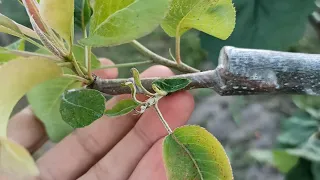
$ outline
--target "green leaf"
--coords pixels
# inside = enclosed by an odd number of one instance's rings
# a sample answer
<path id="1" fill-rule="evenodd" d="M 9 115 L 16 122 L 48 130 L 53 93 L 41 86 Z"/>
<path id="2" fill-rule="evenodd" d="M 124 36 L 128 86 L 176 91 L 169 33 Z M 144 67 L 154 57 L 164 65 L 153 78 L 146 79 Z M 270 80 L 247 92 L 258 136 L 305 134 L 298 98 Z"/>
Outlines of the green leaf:
<path id="1" fill-rule="evenodd" d="M 6 48 L 12 50 L 17 50 L 24 51 L 25 49 L 25 40 L 21 39 L 19 40 L 18 40 L 15 42 L 7 46 Z"/>
<path id="2" fill-rule="evenodd" d="M 132 111 L 140 105 L 140 104 L 131 99 L 125 99 L 127 100 L 122 100 L 117 103 L 112 109 L 104 111 L 107 116 L 113 117 L 120 116 L 127 114 Z"/>
<path id="3" fill-rule="evenodd" d="M 289 154 L 284 150 L 251 150 L 249 153 L 250 155 L 258 161 L 264 163 L 271 165 L 279 170 L 280 172 L 285 173 L 286 173 L 294 167 L 298 162 L 299 158 L 295 156 Z"/>
<path id="4" fill-rule="evenodd" d="M 300 114 L 302 115 L 297 115 L 283 121 L 282 130 L 281 134 L 279 135 L 277 139 L 279 143 L 284 144 L 282 145 L 296 146 L 300 145 L 306 142 L 318 129 L 318 122 L 312 118 L 309 117 L 304 114 Z"/>
<path id="5" fill-rule="evenodd" d="M 314 179 L 310 170 L 311 165 L 310 161 L 304 159 L 300 159 L 298 164 L 287 173 L 289 174 L 286 174 L 285 180 L 302 180 L 301 178 L 303 178 L 303 180 L 317 180 L 318 179 Z"/>
<path id="6" fill-rule="evenodd" d="M 89 0 L 75 0 L 74 3 L 75 3 L 74 8 L 75 6 L 74 15 L 74 19 L 75 25 L 84 30 L 88 23 L 89 23 L 92 13 L 92 11 Z"/>
<path id="7" fill-rule="evenodd" d="M 0 137 L 0 150 L 1 154 L 0 163 L 0 175 L 7 175 L 15 179 L 33 179 L 34 177 L 39 175 L 40 173 L 32 157 L 28 151 L 22 146 L 10 140 Z"/>
<path id="8" fill-rule="evenodd" d="M 237 17 L 235 30 L 230 37 L 226 41 L 222 41 L 209 35 L 202 33 L 200 37 L 202 46 L 209 54 L 209 59 L 217 64 L 218 56 L 222 47 L 228 45 L 239 47 L 260 49 L 279 50 L 286 51 L 292 45 L 298 42 L 302 37 L 305 32 L 305 28 L 308 21 L 308 17 L 316 8 L 314 0 L 307 0 L 303 1 L 299 0 L 267 0 L 269 1 L 261 0 L 233 0 L 236 8 Z"/>
<path id="9" fill-rule="evenodd" d="M 315 135 L 311 136 L 309 140 L 304 144 L 300 147 L 295 149 L 288 149 L 287 152 L 292 155 L 298 156 L 309 160 L 311 161 L 318 162 L 320 163 L 320 143 L 319 134 L 313 134 Z"/>
<path id="10" fill-rule="evenodd" d="M 144 36 L 152 32 L 161 22 L 164 18 L 169 9 L 170 4 L 172 0 L 158 0 L 154 1 L 146 0 L 95 0 L 94 11 L 90 24 L 90 34 L 89 38 L 81 40 L 80 43 L 87 45 L 94 46 L 113 46 L 123 44 L 139 38 Z"/>
<path id="11" fill-rule="evenodd" d="M 68 91 L 63 94 L 62 99 L 60 106 L 60 111 L 62 119 L 67 123 L 74 128 L 81 128 L 89 125 L 96 120 L 100 118 L 104 115 L 105 107 L 105 99 L 103 95 L 98 91 L 90 89 L 83 89 L 79 90 L 72 90 Z"/>
<path id="12" fill-rule="evenodd" d="M 163 151 L 164 161 L 167 173 L 167 177 L 171 180 L 186 179 L 219 180 L 232 180 L 233 178 L 231 166 L 229 160 L 223 147 L 220 143 L 214 136 L 204 129 L 198 126 L 185 126 L 176 129 L 173 133 L 167 136 L 166 137 L 163 144 Z"/>
<path id="13" fill-rule="evenodd" d="M 294 102 L 299 108 L 304 110 L 314 117 L 318 119 L 320 119 L 320 98 L 315 96 L 293 96 L 293 100 Z"/>
<path id="14" fill-rule="evenodd" d="M 24 38 L 24 34 L 21 31 L 16 23 L 12 20 L 5 16 L 0 13 L 0 32 L 12 35 L 18 37 L 22 38 L 23 36 Z"/>
<path id="15" fill-rule="evenodd" d="M 320 178 L 320 163 L 312 163 L 311 168 L 312 173 L 314 178 L 314 180 L 319 180 Z"/>
<path id="16" fill-rule="evenodd" d="M 39 9 L 40 15 L 46 24 L 47 25 L 53 29 L 63 38 L 69 43 L 71 44 L 73 39 L 73 35 L 74 15 L 74 0 L 41 0 Z"/>
<path id="17" fill-rule="evenodd" d="M 85 58 L 85 50 L 84 48 L 80 46 L 74 45 L 72 49 L 73 52 L 76 59 L 79 63 L 85 67 L 86 67 Z M 91 55 L 91 63 L 92 69 L 96 69 L 100 67 L 101 65 L 100 61 L 97 58 L 92 52 Z"/>
<path id="18" fill-rule="evenodd" d="M 0 67 L 0 80 L 1 84 L 0 93 L 0 136 L 6 137 L 6 131 L 9 118 L 12 110 L 15 105 L 23 95 L 27 93 L 31 88 L 38 84 L 51 79 L 62 76 L 62 69 L 53 62 L 44 58 L 34 57 L 28 58 L 20 58 L 9 62 Z"/>
<path id="19" fill-rule="evenodd" d="M 191 82 L 191 80 L 184 78 L 173 78 L 171 79 L 162 79 L 154 81 L 153 84 L 154 84 L 161 90 L 166 92 L 171 93 L 181 90 L 188 86 Z"/>
<path id="20" fill-rule="evenodd" d="M 58 142 L 71 132 L 73 131 L 73 128 L 68 124 L 62 120 L 59 110 L 61 101 L 61 95 L 67 90 L 80 87 L 81 83 L 75 81 L 70 79 L 61 77 L 59 78 L 47 81 L 37 86 L 30 91 L 27 95 L 28 100 L 34 112 L 38 119 L 42 121 L 46 128 L 47 133 L 50 139 L 55 142 Z"/>
<path id="21" fill-rule="evenodd" d="M 176 36 L 180 36 L 187 31 L 193 28 L 199 30 L 208 34 L 224 40 L 228 38 L 234 30 L 235 24 L 235 9 L 233 5 L 232 0 L 205 0 L 207 1 L 199 0 L 173 0 L 170 10 L 167 16 L 161 25 L 167 34 L 173 37 Z"/>
<path id="22" fill-rule="evenodd" d="M 11 60 L 16 59 L 18 56 L 14 54 L 7 50 L 19 50 L 23 51 L 25 47 L 25 40 L 20 39 L 20 40 L 17 41 L 11 44 L 4 48 L 0 47 L 0 61 L 1 63 L 10 61 Z"/>

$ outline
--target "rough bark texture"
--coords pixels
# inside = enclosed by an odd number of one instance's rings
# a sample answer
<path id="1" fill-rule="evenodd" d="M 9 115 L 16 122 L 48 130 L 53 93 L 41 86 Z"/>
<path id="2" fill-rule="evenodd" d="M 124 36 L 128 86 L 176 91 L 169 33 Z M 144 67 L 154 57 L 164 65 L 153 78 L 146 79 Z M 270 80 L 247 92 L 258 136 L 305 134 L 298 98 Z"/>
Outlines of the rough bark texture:
<path id="1" fill-rule="evenodd" d="M 171 78 L 181 77 L 191 79 L 192 83 L 185 89 L 206 88 L 211 88 L 221 95 L 242 95 L 265 94 L 297 94 L 320 95 L 320 55 L 280 52 L 263 50 L 244 49 L 226 46 L 222 49 L 219 58 L 220 65 L 214 70 L 196 73 L 180 75 Z M 96 80 L 90 87 L 110 95 L 125 94 L 130 93 L 130 89 L 121 85 L 128 79 L 104 80 L 97 77 Z M 149 90 L 151 90 L 151 83 L 158 78 L 142 79 L 143 85 Z"/>

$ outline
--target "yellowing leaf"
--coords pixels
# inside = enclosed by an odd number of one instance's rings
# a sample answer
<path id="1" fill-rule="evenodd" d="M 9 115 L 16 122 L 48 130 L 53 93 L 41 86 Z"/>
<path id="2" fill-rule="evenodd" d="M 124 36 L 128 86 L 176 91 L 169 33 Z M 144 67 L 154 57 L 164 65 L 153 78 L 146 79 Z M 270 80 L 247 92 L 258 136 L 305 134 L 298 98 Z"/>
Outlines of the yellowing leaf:
<path id="1" fill-rule="evenodd" d="M 20 145 L 7 139 L 0 137 L 0 174 L 3 174 L 8 176 L 11 177 L 22 179 L 26 179 L 32 177 L 38 176 L 39 175 L 39 171 L 32 157 L 26 149 Z"/>
<path id="2" fill-rule="evenodd" d="M 0 136 L 6 137 L 6 131 L 9 117 L 13 108 L 20 98 L 30 90 L 34 86 L 44 81 L 58 77 L 62 75 L 62 71 L 61 68 L 51 61 L 43 58 L 35 57 L 31 57 L 29 58 L 20 58 L 9 62 L 0 67 L 0 81 L 1 85 L 0 92 Z"/>
<path id="3" fill-rule="evenodd" d="M 169 180 L 191 179 L 208 180 L 232 180 L 233 178 L 232 171 L 229 160 L 225 152 L 223 147 L 217 139 L 211 134 L 203 128 L 196 126 L 183 126 L 185 127 L 178 128 L 171 134 L 166 137 L 163 144 L 163 153 L 167 174 Z"/>
<path id="4" fill-rule="evenodd" d="M 41 0 L 40 3 L 40 14 L 42 18 L 47 25 L 53 29 L 62 37 L 69 43 L 71 43 L 73 38 L 72 36 L 73 32 L 74 4 L 74 0 Z"/>
<path id="5" fill-rule="evenodd" d="M 5 16 L 1 14 L 0 15 L 0 32 L 1 32 L 15 36 L 20 37 L 24 37 L 24 35 L 19 28 L 15 23 L 14 21 Z"/>
<path id="6" fill-rule="evenodd" d="M 233 31 L 235 26 L 235 17 L 236 13 L 233 5 L 232 0 L 173 0 L 170 10 L 167 16 L 161 25 L 167 34 L 173 37 L 176 36 L 181 36 L 185 32 L 193 28 L 194 28 L 223 40 L 227 39 Z"/>
<path id="7" fill-rule="evenodd" d="M 90 24 L 90 34 L 89 38 L 80 41 L 82 44 L 94 46 L 111 46 L 123 44 L 146 35 L 152 32 L 161 22 L 164 18 L 169 9 L 170 4 L 172 0 L 95 0 L 94 9 L 93 7 L 94 12 Z"/>

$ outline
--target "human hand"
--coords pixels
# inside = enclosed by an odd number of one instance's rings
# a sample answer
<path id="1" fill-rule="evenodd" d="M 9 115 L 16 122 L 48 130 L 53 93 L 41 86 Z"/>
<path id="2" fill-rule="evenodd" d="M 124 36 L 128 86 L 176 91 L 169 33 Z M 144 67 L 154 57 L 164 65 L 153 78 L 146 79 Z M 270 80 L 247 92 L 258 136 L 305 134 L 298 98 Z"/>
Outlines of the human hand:
<path id="1" fill-rule="evenodd" d="M 132 113 L 122 117 L 112 118 L 104 116 L 87 127 L 76 130 L 47 152 L 36 161 L 39 168 L 41 180 L 72 180 L 76 179 L 87 180 L 98 180 L 102 179 L 121 180 L 142 180 L 146 179 L 159 180 L 165 180 L 166 176 L 162 158 L 162 145 L 163 137 L 167 135 L 167 132 L 161 123 L 154 109 L 150 108 L 143 115 L 139 116 Z M 26 108 L 11 119 L 9 123 L 8 134 L 10 138 L 26 147 L 31 152 L 37 150 L 47 139 L 43 125 L 40 122 L 33 114 L 30 108 Z M 184 125 L 190 117 L 194 107 L 193 97 L 187 92 L 178 92 L 162 99 L 159 104 L 160 110 L 172 129 Z M 172 71 L 166 67 L 162 66 L 152 66 L 140 75 L 144 77 L 167 76 L 173 75 Z M 100 70 L 94 73 L 103 78 L 116 78 L 118 73 L 116 69 Z M 106 106 L 109 110 L 119 100 L 130 97 L 128 94 L 115 97 L 106 103 Z M 111 65 L 111 61 L 102 58 L 101 62 L 105 65 Z M 144 98 L 142 95 L 137 97 Z"/>

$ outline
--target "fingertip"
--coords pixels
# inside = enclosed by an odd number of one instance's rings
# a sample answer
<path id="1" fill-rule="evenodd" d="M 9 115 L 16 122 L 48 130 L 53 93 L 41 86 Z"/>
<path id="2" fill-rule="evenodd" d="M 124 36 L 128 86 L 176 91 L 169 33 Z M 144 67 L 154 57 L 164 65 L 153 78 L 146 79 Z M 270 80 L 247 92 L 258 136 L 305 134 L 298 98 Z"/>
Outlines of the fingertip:
<path id="1" fill-rule="evenodd" d="M 118 77 L 118 69 L 116 68 L 112 68 L 108 69 L 104 69 L 96 70 L 93 72 L 98 76 L 103 79 L 113 79 Z M 115 65 L 112 61 L 106 58 L 99 58 L 100 63 L 101 61 L 101 66 L 110 66 Z"/>
<path id="2" fill-rule="evenodd" d="M 140 75 L 143 77 L 156 77 L 154 76 L 163 77 L 170 76 L 174 75 L 173 71 L 169 68 L 165 66 L 161 65 L 156 65 L 152 66 L 146 70 Z"/>

